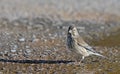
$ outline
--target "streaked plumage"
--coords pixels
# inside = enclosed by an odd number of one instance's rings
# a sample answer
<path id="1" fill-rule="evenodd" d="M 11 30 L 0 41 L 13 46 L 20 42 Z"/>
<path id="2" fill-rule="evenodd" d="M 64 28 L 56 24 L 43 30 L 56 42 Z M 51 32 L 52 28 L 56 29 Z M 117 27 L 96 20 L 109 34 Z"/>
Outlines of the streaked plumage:
<path id="1" fill-rule="evenodd" d="M 85 57 L 91 55 L 95 55 L 99 56 L 104 57 L 104 56 L 98 53 L 94 50 L 93 49 L 93 48 L 86 43 L 82 38 L 82 36 L 81 38 L 78 32 L 76 27 L 74 26 L 69 26 L 67 36 L 67 45 L 70 50 L 74 52 L 78 53 L 82 55 L 82 57 L 81 61 L 84 60 Z"/>

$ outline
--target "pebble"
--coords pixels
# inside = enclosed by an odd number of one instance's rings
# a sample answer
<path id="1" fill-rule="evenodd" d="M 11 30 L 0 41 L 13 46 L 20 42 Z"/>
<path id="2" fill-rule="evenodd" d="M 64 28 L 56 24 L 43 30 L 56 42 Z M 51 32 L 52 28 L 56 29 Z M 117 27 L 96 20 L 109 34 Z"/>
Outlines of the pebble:
<path id="1" fill-rule="evenodd" d="M 31 54 L 32 50 L 31 52 L 31 49 L 26 49 L 25 51 L 25 55 L 27 55 Z"/>
<path id="2" fill-rule="evenodd" d="M 4 54 L 7 54 L 9 52 L 6 50 L 5 49 Z"/>
<path id="3" fill-rule="evenodd" d="M 12 49 L 11 52 L 14 53 L 16 52 L 16 49 Z"/>
<path id="4" fill-rule="evenodd" d="M 16 45 L 14 45 L 13 48 L 15 50 L 19 47 Z"/>
<path id="5" fill-rule="evenodd" d="M 0 52 L 0 56 L 3 56 L 5 54 L 2 52 Z"/>
<path id="6" fill-rule="evenodd" d="M 5 74 L 2 72 L 0 72 L 0 74 Z"/>
<path id="7" fill-rule="evenodd" d="M 30 46 L 25 46 L 26 48 L 30 48 Z"/>
<path id="8" fill-rule="evenodd" d="M 25 38 L 23 37 L 19 39 L 20 42 L 24 42 L 25 40 Z"/>
<path id="9" fill-rule="evenodd" d="M 105 29 L 105 27 L 103 26 L 101 26 L 100 29 Z"/>
<path id="10" fill-rule="evenodd" d="M 40 40 L 36 38 L 31 41 L 33 42 L 38 42 Z"/>

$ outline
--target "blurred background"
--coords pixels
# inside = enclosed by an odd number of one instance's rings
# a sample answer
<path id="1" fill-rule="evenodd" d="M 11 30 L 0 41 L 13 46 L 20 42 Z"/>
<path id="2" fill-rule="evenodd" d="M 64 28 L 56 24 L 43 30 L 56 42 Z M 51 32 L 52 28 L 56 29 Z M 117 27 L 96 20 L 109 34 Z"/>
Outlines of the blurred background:
<path id="1" fill-rule="evenodd" d="M 120 0 L 0 0 L 0 74 L 119 74 L 120 72 L 119 64 L 120 64 L 120 29 Z M 77 65 L 79 66 L 69 64 L 71 60 L 76 61 L 74 60 L 80 61 L 81 56 L 77 54 L 73 53 L 66 48 L 66 41 L 67 31 L 68 27 L 72 24 L 75 24 L 80 34 L 85 40 L 90 45 L 94 47 L 96 51 L 97 51 L 106 56 L 110 59 L 108 60 L 99 57 L 93 56 L 86 58 L 82 65 Z"/>
<path id="2" fill-rule="evenodd" d="M 75 19 L 80 20 L 81 18 L 84 19 L 89 19 L 93 20 L 92 19 L 101 21 L 101 20 L 105 21 L 103 20 L 119 20 L 119 15 L 120 17 L 119 11 L 120 13 L 120 7 L 119 5 L 120 1 L 118 0 L 105 0 L 107 1 L 102 0 L 98 1 L 94 0 L 88 1 L 90 0 L 64 0 L 66 1 L 62 0 L 58 1 L 59 0 L 50 0 L 52 1 L 44 0 L 36 0 L 38 1 L 30 0 L 23 0 L 25 1 L 15 0 L 10 1 L 8 0 L 1 0 L 0 3 L 0 17 L 4 17 L 8 18 L 12 20 L 20 18 L 30 17 L 28 18 L 38 17 L 42 15 L 52 15 L 57 17 L 57 16 L 67 20 L 70 19 L 68 20 L 72 19 L 77 20 Z"/>
<path id="3" fill-rule="evenodd" d="M 40 17 L 44 18 L 45 17 L 49 19 L 50 18 L 55 20 L 56 21 L 62 21 L 60 20 L 69 21 L 79 21 L 84 20 L 88 22 L 88 21 L 92 23 L 98 23 L 103 24 L 107 23 L 111 26 L 115 26 L 117 25 L 115 24 L 119 24 L 120 15 L 119 14 L 120 10 L 120 6 L 119 5 L 120 1 L 118 0 L 111 0 L 107 1 L 102 0 L 98 1 L 94 0 L 91 1 L 87 0 L 81 1 L 83 0 L 65 0 L 67 1 L 61 0 L 60 1 L 54 0 L 49 1 L 47 0 L 36 0 L 38 1 L 30 0 L 26 0 L 22 1 L 18 0 L 14 0 L 10 1 L 6 0 L 1 0 L 0 3 L 0 18 L 5 18 L 11 21 L 17 20 L 18 19 L 27 18 L 25 19 L 42 18 Z M 119 26 L 119 25 L 117 26 L 118 28 Z M 52 25 L 51 23 L 50 25 Z"/>

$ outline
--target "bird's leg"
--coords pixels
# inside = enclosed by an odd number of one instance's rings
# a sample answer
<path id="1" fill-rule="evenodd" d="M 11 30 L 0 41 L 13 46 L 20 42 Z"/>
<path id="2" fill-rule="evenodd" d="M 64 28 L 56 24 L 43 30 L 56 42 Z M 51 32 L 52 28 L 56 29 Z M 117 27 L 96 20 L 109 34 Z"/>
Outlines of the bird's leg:
<path id="1" fill-rule="evenodd" d="M 76 62 L 72 63 L 70 64 L 81 65 L 81 62 L 84 60 L 85 56 L 82 56 L 82 60 L 81 58 L 80 62 L 74 61 Z"/>
<path id="2" fill-rule="evenodd" d="M 83 55 L 82 58 L 78 63 L 77 61 L 77 65 L 81 65 L 83 60 L 84 60 L 85 57 Z"/>
<path id="3" fill-rule="evenodd" d="M 85 57 L 83 55 L 82 58 L 80 61 L 80 64 L 84 59 Z"/>

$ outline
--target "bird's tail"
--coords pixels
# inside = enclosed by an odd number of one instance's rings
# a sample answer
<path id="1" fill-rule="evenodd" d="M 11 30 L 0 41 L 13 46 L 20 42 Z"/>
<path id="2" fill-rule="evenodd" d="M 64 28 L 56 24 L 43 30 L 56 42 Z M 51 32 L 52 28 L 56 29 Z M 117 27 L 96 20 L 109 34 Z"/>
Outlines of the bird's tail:
<path id="1" fill-rule="evenodd" d="M 94 53 L 93 55 L 99 56 L 104 58 L 108 58 L 107 57 L 102 55 L 98 53 Z"/>

